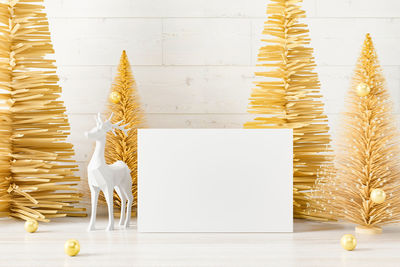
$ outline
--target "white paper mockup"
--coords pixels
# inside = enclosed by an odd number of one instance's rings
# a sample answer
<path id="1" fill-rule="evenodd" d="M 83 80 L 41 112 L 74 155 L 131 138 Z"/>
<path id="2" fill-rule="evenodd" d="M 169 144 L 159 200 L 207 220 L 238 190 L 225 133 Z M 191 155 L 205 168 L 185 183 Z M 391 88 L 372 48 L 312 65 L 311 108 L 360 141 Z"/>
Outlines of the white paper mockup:
<path id="1" fill-rule="evenodd" d="M 293 143 L 292 130 L 288 129 L 139 129 L 138 137 L 138 232 L 293 232 Z"/>

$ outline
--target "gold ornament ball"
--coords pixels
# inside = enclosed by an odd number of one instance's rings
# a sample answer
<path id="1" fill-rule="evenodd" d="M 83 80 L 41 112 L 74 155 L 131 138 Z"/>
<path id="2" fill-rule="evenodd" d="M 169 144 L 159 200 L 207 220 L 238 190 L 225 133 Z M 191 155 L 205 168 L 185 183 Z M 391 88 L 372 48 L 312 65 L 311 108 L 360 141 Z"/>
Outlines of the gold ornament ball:
<path id="1" fill-rule="evenodd" d="M 346 250 L 350 251 L 355 249 L 357 244 L 356 238 L 352 235 L 350 234 L 347 234 L 343 235 L 340 242 L 341 242 L 341 246 Z"/>
<path id="2" fill-rule="evenodd" d="M 109 96 L 110 101 L 115 104 L 118 104 L 120 102 L 121 98 L 121 94 L 117 92 L 113 91 L 115 92 L 111 92 Z"/>
<path id="3" fill-rule="evenodd" d="M 370 92 L 370 88 L 367 84 L 363 83 L 361 83 L 357 85 L 356 90 L 358 96 L 362 97 L 367 96 Z"/>
<path id="4" fill-rule="evenodd" d="M 74 239 L 70 239 L 66 241 L 64 247 L 65 253 L 70 256 L 75 256 L 79 253 L 80 249 L 80 245 L 78 241 Z"/>
<path id="5" fill-rule="evenodd" d="M 379 204 L 383 203 L 385 201 L 386 197 L 386 193 L 381 189 L 373 189 L 370 194 L 370 198 L 374 203 Z"/>
<path id="6" fill-rule="evenodd" d="M 38 222 L 35 220 L 27 220 L 24 225 L 24 227 L 27 232 L 32 233 L 36 232 L 38 228 Z"/>

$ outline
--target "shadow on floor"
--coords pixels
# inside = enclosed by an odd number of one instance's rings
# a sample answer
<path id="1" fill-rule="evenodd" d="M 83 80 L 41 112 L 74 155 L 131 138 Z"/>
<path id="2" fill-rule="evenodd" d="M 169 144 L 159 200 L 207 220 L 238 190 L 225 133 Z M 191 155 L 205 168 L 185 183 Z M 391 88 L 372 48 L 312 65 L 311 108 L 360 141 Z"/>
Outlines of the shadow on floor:
<path id="1" fill-rule="evenodd" d="M 294 233 L 312 232 L 321 231 L 337 230 L 341 230 L 346 228 L 346 225 L 341 224 L 336 222 L 322 222 L 308 221 L 301 219 L 295 219 L 294 222 Z M 308 223 L 303 223 L 303 222 L 307 222 Z"/>

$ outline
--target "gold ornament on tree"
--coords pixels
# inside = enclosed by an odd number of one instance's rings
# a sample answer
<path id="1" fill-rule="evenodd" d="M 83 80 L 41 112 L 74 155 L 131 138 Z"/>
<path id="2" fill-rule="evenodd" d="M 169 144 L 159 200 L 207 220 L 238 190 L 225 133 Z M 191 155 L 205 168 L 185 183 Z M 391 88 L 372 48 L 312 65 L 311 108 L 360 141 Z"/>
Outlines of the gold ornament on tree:
<path id="1" fill-rule="evenodd" d="M 109 99 L 112 103 L 117 104 L 121 101 L 121 94 L 117 92 L 111 92 L 109 96 Z"/>
<path id="2" fill-rule="evenodd" d="M 360 83 L 356 86 L 356 91 L 358 96 L 362 97 L 367 96 L 370 92 L 370 87 L 366 84 L 362 82 Z"/>
<path id="3" fill-rule="evenodd" d="M 268 6 L 267 13 L 269 17 L 265 25 L 263 32 L 266 36 L 264 40 L 266 44 L 260 50 L 258 56 L 259 66 L 265 69 L 254 74 L 259 78 L 250 98 L 249 113 L 258 115 L 254 120 L 244 124 L 244 128 L 292 128 L 294 133 L 293 148 L 294 158 L 293 162 L 294 170 L 293 176 L 294 188 L 294 218 L 325 219 L 329 216 L 307 208 L 309 206 L 314 206 L 314 199 L 310 198 L 308 191 L 313 188 L 318 172 L 322 165 L 330 164 L 332 160 L 329 130 L 327 122 L 327 117 L 324 113 L 324 105 L 321 100 L 320 85 L 315 68 L 316 64 L 313 55 L 313 50 L 309 45 L 310 40 L 306 24 L 300 20 L 305 17 L 305 13 L 298 4 L 302 0 L 272 0 Z"/>
<path id="4" fill-rule="evenodd" d="M 327 169 L 324 175 L 317 182 L 317 191 L 321 205 L 320 209 L 336 217 L 358 225 L 355 231 L 359 233 L 376 234 L 382 232 L 381 225 L 400 222 L 400 162 L 398 157 L 400 153 L 399 142 L 399 133 L 396 126 L 389 94 L 387 90 L 371 37 L 367 34 L 356 68 L 351 88 L 348 97 L 346 111 L 343 115 L 342 125 L 336 151 L 335 168 Z M 357 88 L 361 82 L 369 85 L 370 93 L 363 97 L 359 97 Z"/>
<path id="5" fill-rule="evenodd" d="M 343 235 L 340 242 L 341 242 L 341 246 L 346 250 L 351 251 L 355 249 L 357 244 L 356 238 L 352 235 L 350 234 L 347 234 Z"/>
<path id="6" fill-rule="evenodd" d="M 109 114 L 113 113 L 112 122 L 113 124 L 122 120 L 128 130 L 130 129 L 126 135 L 120 130 L 116 130 L 116 135 L 110 132 L 107 135 L 105 151 L 106 164 L 111 164 L 116 161 L 121 160 L 125 162 L 131 170 L 132 184 L 132 192 L 134 197 L 133 206 L 133 212 L 136 212 L 137 198 L 137 129 L 143 127 L 144 123 L 144 117 L 143 112 L 140 106 L 136 85 L 132 74 L 130 65 L 125 51 L 123 50 L 118 69 L 118 74 L 112 86 L 111 94 L 118 97 L 110 97 L 110 102 L 108 106 L 108 112 Z M 120 211 L 121 203 L 119 196 L 114 191 L 114 204 Z M 118 99 L 118 101 L 113 101 L 113 99 Z"/>
<path id="7" fill-rule="evenodd" d="M 48 222 L 50 218 L 69 216 L 85 216 L 84 209 L 73 207 L 81 200 L 81 194 L 77 192 L 76 184 L 81 180 L 74 173 L 78 171 L 76 162 L 72 158 L 74 154 L 73 145 L 66 142 L 70 127 L 63 102 L 59 99 L 62 90 L 58 83 L 59 79 L 56 72 L 55 60 L 50 57 L 55 53 L 50 38 L 47 16 L 44 11 L 43 0 L 9 0 L 0 2 L 0 34 L 1 38 L 0 59 L 0 174 L 0 217 L 12 217 L 29 220 Z"/>
<path id="8" fill-rule="evenodd" d="M 379 204 L 383 203 L 385 201 L 386 197 L 386 193 L 381 189 L 373 189 L 370 194 L 370 198 L 374 203 Z"/>

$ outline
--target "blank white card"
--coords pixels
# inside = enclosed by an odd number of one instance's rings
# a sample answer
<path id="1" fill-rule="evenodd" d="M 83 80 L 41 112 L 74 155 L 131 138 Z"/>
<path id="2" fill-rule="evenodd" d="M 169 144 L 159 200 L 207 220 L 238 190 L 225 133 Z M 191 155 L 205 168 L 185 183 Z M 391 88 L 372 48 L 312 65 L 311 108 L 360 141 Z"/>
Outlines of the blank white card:
<path id="1" fill-rule="evenodd" d="M 138 137 L 138 232 L 293 232 L 293 175 L 293 147 L 292 130 L 288 129 L 139 129 Z"/>

